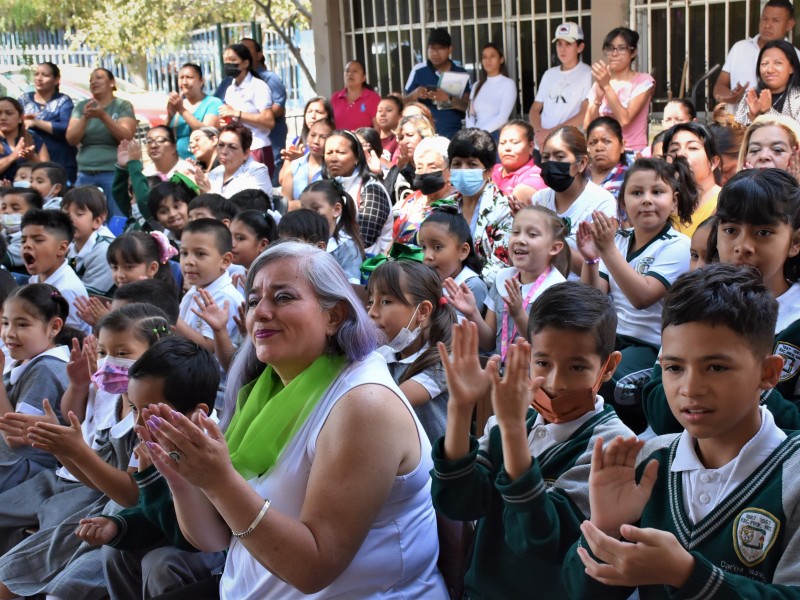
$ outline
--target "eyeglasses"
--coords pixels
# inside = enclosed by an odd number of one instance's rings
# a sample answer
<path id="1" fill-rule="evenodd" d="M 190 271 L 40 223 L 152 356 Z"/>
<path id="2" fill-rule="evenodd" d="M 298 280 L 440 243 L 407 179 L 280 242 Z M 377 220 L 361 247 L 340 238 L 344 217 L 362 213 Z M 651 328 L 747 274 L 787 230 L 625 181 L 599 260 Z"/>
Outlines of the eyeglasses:
<path id="1" fill-rule="evenodd" d="M 218 150 L 225 150 L 226 148 L 232 150 L 230 151 L 235 151 L 240 149 L 240 147 L 236 144 L 230 143 L 218 142 L 217 147 Z"/>
<path id="2" fill-rule="evenodd" d="M 626 45 L 622 46 L 615 46 L 607 45 L 603 47 L 603 52 L 607 55 L 611 55 L 624 54 L 632 50 L 632 47 Z"/>
<path id="3" fill-rule="evenodd" d="M 156 145 L 163 145 L 171 142 L 168 138 L 161 136 L 154 138 L 145 138 L 144 142 L 147 146 Z"/>

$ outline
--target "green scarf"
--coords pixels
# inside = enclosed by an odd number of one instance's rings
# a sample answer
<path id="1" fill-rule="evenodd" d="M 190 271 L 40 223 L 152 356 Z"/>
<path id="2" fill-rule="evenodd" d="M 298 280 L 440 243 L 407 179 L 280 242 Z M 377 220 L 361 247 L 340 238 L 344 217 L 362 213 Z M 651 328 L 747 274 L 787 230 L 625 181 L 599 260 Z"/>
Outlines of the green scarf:
<path id="1" fill-rule="evenodd" d="M 233 465 L 237 472 L 247 479 L 262 475 L 274 466 L 286 446 L 306 420 L 321 398 L 344 367 L 345 356 L 332 357 L 323 354 L 285 387 L 270 365 L 256 380 L 243 387 L 238 394 L 236 411 L 225 435 Z"/>

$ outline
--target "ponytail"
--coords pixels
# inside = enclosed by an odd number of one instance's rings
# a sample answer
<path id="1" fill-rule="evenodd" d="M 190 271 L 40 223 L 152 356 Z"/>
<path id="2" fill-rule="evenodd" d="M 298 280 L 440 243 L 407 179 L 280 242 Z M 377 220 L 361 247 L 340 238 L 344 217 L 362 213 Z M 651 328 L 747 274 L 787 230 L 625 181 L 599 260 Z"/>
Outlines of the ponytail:
<path id="1" fill-rule="evenodd" d="M 61 319 L 63 324 L 60 330 L 53 340 L 56 345 L 70 345 L 72 337 L 83 341 L 84 333 L 66 324 L 70 307 L 68 302 L 57 288 L 49 284 L 41 283 L 35 283 L 19 287 L 12 291 L 7 298 L 6 302 L 12 299 L 17 298 L 24 301 L 42 321 L 46 323 L 57 317 Z"/>

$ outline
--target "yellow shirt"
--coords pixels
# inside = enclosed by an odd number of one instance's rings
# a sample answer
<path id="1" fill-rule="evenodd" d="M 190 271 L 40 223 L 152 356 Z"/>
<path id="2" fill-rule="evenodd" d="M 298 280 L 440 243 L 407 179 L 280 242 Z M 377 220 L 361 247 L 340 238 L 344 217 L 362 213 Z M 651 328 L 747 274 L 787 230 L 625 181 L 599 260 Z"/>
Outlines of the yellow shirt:
<path id="1" fill-rule="evenodd" d="M 690 224 L 684 225 L 680 223 L 675 218 L 674 228 L 678 231 L 691 238 L 698 226 L 709 217 L 715 213 L 717 205 L 718 190 L 713 196 L 699 206 L 692 215 L 692 220 Z"/>

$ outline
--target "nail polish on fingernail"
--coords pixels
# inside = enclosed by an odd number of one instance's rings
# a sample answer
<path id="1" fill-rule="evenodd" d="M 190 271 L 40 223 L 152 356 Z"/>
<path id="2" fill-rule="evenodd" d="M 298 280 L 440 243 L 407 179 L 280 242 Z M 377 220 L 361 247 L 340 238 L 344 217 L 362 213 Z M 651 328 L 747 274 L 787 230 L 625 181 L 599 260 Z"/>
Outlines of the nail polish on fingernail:
<path id="1" fill-rule="evenodd" d="M 179 419 L 183 416 L 180 412 L 173 410 L 171 410 L 170 415 L 175 419 Z"/>
<path id="2" fill-rule="evenodd" d="M 157 417 L 153 417 L 147 421 L 148 428 L 154 431 L 158 429 L 159 425 L 154 419 Z"/>
<path id="3" fill-rule="evenodd" d="M 154 450 L 156 446 L 156 444 L 150 441 L 145 441 L 145 444 L 149 450 Z"/>

